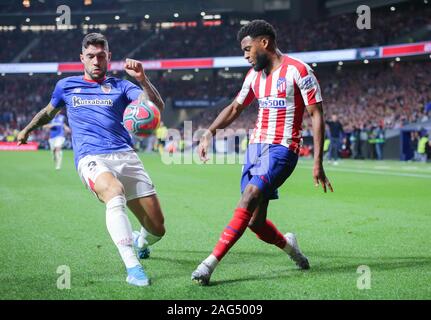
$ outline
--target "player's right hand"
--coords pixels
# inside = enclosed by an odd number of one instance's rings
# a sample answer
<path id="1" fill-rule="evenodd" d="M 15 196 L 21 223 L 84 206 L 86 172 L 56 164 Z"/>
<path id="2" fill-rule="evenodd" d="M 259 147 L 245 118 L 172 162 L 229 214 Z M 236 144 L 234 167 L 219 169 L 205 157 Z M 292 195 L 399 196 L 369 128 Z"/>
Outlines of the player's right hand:
<path id="1" fill-rule="evenodd" d="M 17 144 L 18 146 L 22 144 L 26 144 L 27 142 L 27 141 L 29 134 L 27 131 L 23 130 L 19 132 L 17 136 Z"/>
<path id="2" fill-rule="evenodd" d="M 315 164 L 313 168 L 313 176 L 315 187 L 319 187 L 319 183 L 321 185 L 325 193 L 327 192 L 327 186 L 331 192 L 334 192 L 333 188 L 329 180 L 326 175 L 322 165 L 320 162 L 319 164 Z"/>
<path id="3" fill-rule="evenodd" d="M 208 148 L 210 143 L 210 139 L 208 135 L 208 132 L 207 132 L 201 137 L 200 142 L 198 148 L 198 153 L 201 161 L 205 163 L 209 160 L 208 155 Z"/>

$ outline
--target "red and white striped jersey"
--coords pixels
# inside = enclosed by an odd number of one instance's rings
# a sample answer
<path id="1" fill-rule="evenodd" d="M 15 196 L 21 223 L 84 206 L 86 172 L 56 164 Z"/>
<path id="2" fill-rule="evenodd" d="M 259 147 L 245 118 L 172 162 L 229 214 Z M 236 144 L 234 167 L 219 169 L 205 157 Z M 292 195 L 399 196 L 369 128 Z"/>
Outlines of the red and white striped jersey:
<path id="1" fill-rule="evenodd" d="M 304 109 L 306 105 L 311 105 L 322 101 L 320 86 L 310 66 L 298 59 L 287 56 L 284 56 L 281 66 L 274 71 L 270 75 L 266 75 L 263 70 L 258 72 L 253 69 L 250 70 L 246 76 L 242 88 L 236 98 L 236 102 L 247 106 L 257 99 L 259 103 L 259 112 L 255 127 L 250 138 L 250 143 L 258 143 L 279 144 L 283 145 L 298 153 L 301 142 L 301 133 Z"/>

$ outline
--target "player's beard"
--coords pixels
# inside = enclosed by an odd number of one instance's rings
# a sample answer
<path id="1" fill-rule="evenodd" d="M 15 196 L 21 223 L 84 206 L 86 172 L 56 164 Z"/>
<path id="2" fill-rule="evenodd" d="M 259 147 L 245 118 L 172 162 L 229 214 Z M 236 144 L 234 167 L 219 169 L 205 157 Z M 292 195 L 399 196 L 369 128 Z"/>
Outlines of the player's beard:
<path id="1" fill-rule="evenodd" d="M 98 73 L 93 73 L 94 70 L 86 70 L 92 80 L 96 80 L 96 81 L 104 78 L 106 74 L 107 71 L 106 68 L 102 67 L 99 67 L 100 72 Z"/>
<path id="2" fill-rule="evenodd" d="M 257 54 L 256 59 L 256 63 L 253 68 L 254 68 L 255 71 L 260 71 L 266 68 L 268 65 L 270 61 L 269 57 L 264 53 L 260 54 Z"/>

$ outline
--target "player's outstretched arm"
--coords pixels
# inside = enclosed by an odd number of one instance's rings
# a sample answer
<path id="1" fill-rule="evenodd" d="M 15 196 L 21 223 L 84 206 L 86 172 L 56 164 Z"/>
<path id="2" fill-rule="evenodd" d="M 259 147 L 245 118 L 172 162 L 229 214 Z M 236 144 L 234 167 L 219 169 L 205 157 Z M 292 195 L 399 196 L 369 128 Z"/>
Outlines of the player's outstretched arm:
<path id="1" fill-rule="evenodd" d="M 143 91 L 139 98 L 139 101 L 143 101 L 148 100 L 152 101 L 158 108 L 162 112 L 164 108 L 164 102 L 160 95 L 158 91 L 150 81 L 146 75 L 141 62 L 137 60 L 127 58 L 125 64 L 125 70 L 128 74 L 136 79 L 140 85 L 142 87 Z"/>
<path id="2" fill-rule="evenodd" d="M 333 192 L 332 186 L 324 171 L 323 166 L 323 151 L 324 137 L 325 127 L 322 104 L 321 102 L 315 104 L 306 106 L 312 120 L 313 134 L 314 152 L 314 156 L 313 177 L 315 186 L 321 185 L 325 193 L 327 192 L 327 187 Z"/>
<path id="3" fill-rule="evenodd" d="M 237 119 L 246 106 L 239 104 L 235 99 L 231 104 L 224 108 L 210 126 L 208 130 L 201 137 L 198 149 L 199 156 L 201 161 L 205 162 L 208 160 L 207 155 L 207 151 L 212 137 L 216 132 L 217 129 L 223 129 L 230 125 L 235 119 Z"/>
<path id="4" fill-rule="evenodd" d="M 18 133 L 17 140 L 17 145 L 26 144 L 29 135 L 31 131 L 50 122 L 54 117 L 60 110 L 60 108 L 55 108 L 49 103 L 48 105 L 37 113 L 26 127 Z"/>

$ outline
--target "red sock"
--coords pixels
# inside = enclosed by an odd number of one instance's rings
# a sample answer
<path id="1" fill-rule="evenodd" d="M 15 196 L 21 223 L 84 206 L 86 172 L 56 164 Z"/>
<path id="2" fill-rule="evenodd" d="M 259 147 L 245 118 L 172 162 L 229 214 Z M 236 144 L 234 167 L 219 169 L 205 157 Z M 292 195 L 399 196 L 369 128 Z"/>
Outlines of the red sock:
<path id="1" fill-rule="evenodd" d="M 284 249 L 286 245 L 286 240 L 284 237 L 271 221 L 267 219 L 264 224 L 258 227 L 250 227 L 251 230 L 256 233 L 256 236 L 260 239 L 270 244 L 274 244 L 275 245 L 281 249 Z"/>
<path id="2" fill-rule="evenodd" d="M 212 254 L 220 261 L 228 251 L 236 242 L 241 236 L 247 227 L 251 218 L 251 214 L 247 209 L 243 208 L 237 208 L 234 213 L 233 217 L 222 233 L 220 237 L 218 242 L 215 247 Z"/>

